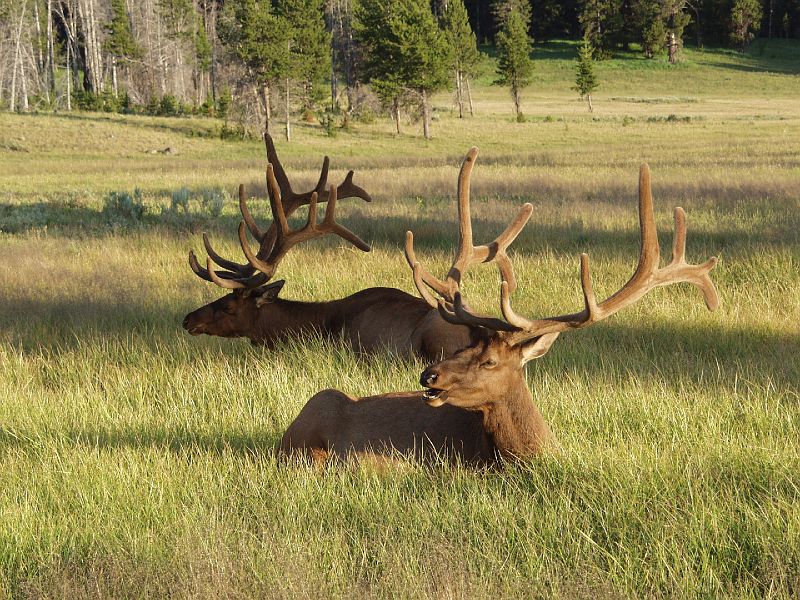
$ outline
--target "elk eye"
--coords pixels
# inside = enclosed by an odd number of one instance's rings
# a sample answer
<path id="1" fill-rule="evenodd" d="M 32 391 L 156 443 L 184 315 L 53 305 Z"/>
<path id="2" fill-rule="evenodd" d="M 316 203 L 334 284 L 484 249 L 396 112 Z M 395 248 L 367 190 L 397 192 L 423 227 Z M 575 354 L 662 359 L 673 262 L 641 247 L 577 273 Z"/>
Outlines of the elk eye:
<path id="1" fill-rule="evenodd" d="M 487 360 L 481 364 L 481 367 L 486 368 L 492 368 L 496 366 L 497 366 L 497 360 L 492 358 Z"/>

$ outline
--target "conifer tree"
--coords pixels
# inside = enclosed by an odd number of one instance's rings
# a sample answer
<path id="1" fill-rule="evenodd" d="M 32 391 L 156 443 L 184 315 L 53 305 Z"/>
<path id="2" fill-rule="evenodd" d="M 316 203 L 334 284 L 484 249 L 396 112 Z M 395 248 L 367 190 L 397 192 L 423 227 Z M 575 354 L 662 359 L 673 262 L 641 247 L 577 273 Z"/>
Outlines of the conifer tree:
<path id="1" fill-rule="evenodd" d="M 740 51 L 744 51 L 757 32 L 761 22 L 763 10 L 762 4 L 760 0 L 735 0 L 731 11 L 730 20 L 730 36 L 731 42 L 739 47 Z"/>
<path id="2" fill-rule="evenodd" d="M 265 115 L 265 131 L 269 131 L 271 115 L 271 105 L 270 90 L 278 82 L 285 79 L 291 71 L 291 63 L 289 55 L 289 46 L 291 30 L 283 17 L 274 13 L 270 2 L 251 0 L 227 0 L 218 27 L 220 39 L 241 62 L 246 66 L 253 83 L 258 87 Z"/>
<path id="3" fill-rule="evenodd" d="M 288 56 L 289 64 L 286 75 L 285 87 L 286 111 L 286 139 L 290 141 L 290 94 L 293 82 L 299 84 L 304 109 L 311 110 L 316 86 L 330 72 L 330 35 L 327 30 L 324 18 L 324 0 L 280 0 L 278 8 L 282 17 L 290 28 L 290 38 L 288 42 Z"/>
<path id="4" fill-rule="evenodd" d="M 480 54 L 477 48 L 476 37 L 469 23 L 467 12 L 462 0 L 449 0 L 443 11 L 442 20 L 443 29 L 451 51 L 451 68 L 455 74 L 456 94 L 459 111 L 459 117 L 463 117 L 464 96 L 465 88 L 469 87 L 469 78 L 474 76 L 475 69 L 480 59 Z M 470 96 L 470 111 L 472 114 L 472 104 Z"/>
<path id="5" fill-rule="evenodd" d="M 104 49 L 111 56 L 113 93 L 118 94 L 117 63 L 129 61 L 140 56 L 141 50 L 135 41 L 131 30 L 131 26 L 126 4 L 126 0 L 111 0 L 112 20 L 106 24 L 106 31 L 108 35 L 104 43 Z"/>
<path id="6" fill-rule="evenodd" d="M 591 95 L 598 85 L 594 71 L 593 49 L 587 37 L 583 39 L 583 43 L 579 49 L 579 54 L 576 63 L 576 85 L 572 88 L 579 93 L 581 98 L 585 98 L 587 100 L 589 112 L 593 112 L 592 98 Z"/>
<path id="7" fill-rule="evenodd" d="M 410 91 L 421 101 L 423 113 L 423 128 L 426 139 L 430 137 L 430 118 L 429 95 L 447 85 L 448 79 L 449 50 L 445 36 L 439 28 L 431 10 L 429 0 L 362 0 L 357 4 L 355 30 L 361 52 L 363 64 L 361 76 L 364 81 L 370 84 L 385 104 L 389 104 L 399 133 L 399 108 Z"/>
<path id="8" fill-rule="evenodd" d="M 501 26 L 496 38 L 497 45 L 499 84 L 509 86 L 515 109 L 515 113 L 518 121 L 524 120 L 521 110 L 521 90 L 530 83 L 534 63 L 530 60 L 531 42 L 528 32 L 530 21 L 530 11 L 527 4 L 515 0 L 511 0 L 498 5 L 497 15 L 501 22 Z"/>

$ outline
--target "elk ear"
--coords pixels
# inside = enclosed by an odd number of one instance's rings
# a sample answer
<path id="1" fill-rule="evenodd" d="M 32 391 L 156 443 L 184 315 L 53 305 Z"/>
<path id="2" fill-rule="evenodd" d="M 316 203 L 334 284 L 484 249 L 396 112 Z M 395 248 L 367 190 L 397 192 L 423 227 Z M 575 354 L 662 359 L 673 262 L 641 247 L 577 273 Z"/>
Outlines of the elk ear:
<path id="1" fill-rule="evenodd" d="M 255 291 L 256 297 L 255 296 L 256 307 L 259 308 L 265 304 L 273 302 L 277 299 L 278 295 L 285 283 L 285 280 L 277 280 Z"/>
<path id="2" fill-rule="evenodd" d="M 558 337 L 561 332 L 557 332 L 553 333 L 548 333 L 538 337 L 531 341 L 525 342 L 521 345 L 522 365 L 534 359 L 539 358 L 547 353 L 554 342 Z"/>

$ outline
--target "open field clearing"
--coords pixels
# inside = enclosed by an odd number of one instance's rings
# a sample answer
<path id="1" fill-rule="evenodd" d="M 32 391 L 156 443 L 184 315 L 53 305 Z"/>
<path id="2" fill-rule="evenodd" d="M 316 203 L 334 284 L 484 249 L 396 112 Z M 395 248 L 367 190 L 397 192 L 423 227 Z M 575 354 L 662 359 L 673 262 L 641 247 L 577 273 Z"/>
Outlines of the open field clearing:
<path id="1" fill-rule="evenodd" d="M 418 388 L 423 362 L 387 356 L 357 356 L 339 342 L 307 339 L 269 351 L 242 341 L 190 336 L 179 327 L 185 313 L 222 295 L 220 289 L 195 277 L 186 261 L 189 248 L 205 257 L 199 232 L 208 230 L 219 252 L 238 261 L 238 207 L 231 200 L 215 218 L 193 196 L 188 213 L 169 211 L 171 191 L 248 183 L 250 194 L 263 198 L 264 151 L 261 142 L 221 142 L 218 121 L 92 114 L 0 116 L 0 582 L 0 597 L 351 597 L 388 598 L 674 597 L 797 598 L 800 589 L 800 106 L 797 43 L 750 55 L 691 51 L 676 71 L 656 61 L 602 62 L 594 116 L 571 94 L 572 58 L 556 43 L 543 48 L 554 55 L 537 63 L 537 82 L 523 95 L 527 123 L 514 123 L 506 90 L 488 86 L 488 71 L 476 84 L 477 117 L 459 120 L 441 95 L 430 143 L 414 123 L 397 139 L 384 119 L 327 139 L 318 126 L 300 125 L 291 144 L 275 140 L 295 189 L 314 185 L 323 153 L 332 156 L 332 183 L 352 168 L 375 202 L 340 201 L 337 218 L 374 246 L 367 255 L 330 238 L 295 248 L 279 268 L 286 299 L 334 299 L 372 285 L 415 290 L 402 251 L 403 233 L 412 228 L 418 253 L 436 273 L 449 266 L 456 238 L 454 193 L 459 162 L 470 145 L 482 149 L 473 176 L 475 241 L 493 239 L 526 200 L 536 207 L 530 223 L 511 249 L 520 286 L 513 304 L 522 315 L 539 316 L 580 308 L 578 252 L 588 251 L 598 298 L 621 287 L 635 266 L 637 251 L 636 189 L 639 162 L 650 162 L 663 257 L 669 259 L 674 205 L 687 209 L 689 262 L 722 257 L 713 275 L 723 306 L 709 314 L 697 290 L 684 285 L 655 291 L 639 304 L 595 328 L 564 335 L 547 356 L 528 367 L 528 385 L 562 447 L 561 453 L 487 472 L 400 464 L 390 469 L 332 466 L 322 471 L 277 462 L 272 449 L 310 395 L 329 386 L 357 395 Z M 475 269 L 465 284 L 476 309 L 498 312 L 497 272 L 493 266 Z M 102 212 L 107 192 L 141 188 L 147 211 L 139 221 Z M 268 202 L 251 201 L 257 221 L 269 221 Z M 148 154 L 169 146 L 174 154 Z"/>

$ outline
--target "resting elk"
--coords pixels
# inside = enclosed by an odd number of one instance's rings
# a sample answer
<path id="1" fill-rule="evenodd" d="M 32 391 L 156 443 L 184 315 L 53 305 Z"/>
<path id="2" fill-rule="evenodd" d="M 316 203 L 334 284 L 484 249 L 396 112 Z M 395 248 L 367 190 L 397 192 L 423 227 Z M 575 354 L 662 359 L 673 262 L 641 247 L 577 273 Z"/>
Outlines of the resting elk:
<path id="1" fill-rule="evenodd" d="M 333 221 L 337 197 L 358 197 L 370 202 L 370 195 L 352 182 L 352 170 L 341 185 L 323 193 L 326 184 L 329 159 L 325 157 L 320 178 L 314 190 L 302 194 L 294 192 L 279 161 L 271 138 L 265 134 L 268 160 L 267 181 L 273 221 L 265 232 L 259 228 L 248 209 L 243 186 L 239 187 L 239 204 L 243 219 L 239 226 L 239 241 L 248 263 L 240 264 L 223 258 L 213 249 L 206 234 L 202 237 L 208 256 L 205 268 L 199 264 L 193 252 L 189 254 L 189 265 L 198 276 L 232 292 L 188 314 L 183 321 L 184 328 L 192 335 L 205 334 L 226 337 L 247 337 L 254 343 L 270 346 L 280 340 L 291 340 L 308 331 L 328 336 L 342 336 L 355 350 L 370 352 L 387 350 L 404 356 L 412 352 L 430 360 L 448 356 L 471 342 L 468 327 L 451 324 L 443 320 L 433 305 L 398 289 L 379 287 L 365 289 L 345 298 L 326 302 L 302 302 L 282 299 L 277 296 L 284 285 L 284 280 L 271 281 L 281 260 L 294 245 L 329 233 L 336 234 L 362 250 L 369 251 L 369 246 L 355 234 Z M 309 204 L 308 222 L 302 229 L 290 230 L 287 219 L 300 205 Z M 328 202 L 324 220 L 319 225 L 316 221 L 317 204 Z M 259 243 L 259 250 L 254 254 L 246 237 L 247 229 Z M 213 270 L 212 261 L 225 270 Z"/>
<path id="2" fill-rule="evenodd" d="M 515 287 L 513 268 L 501 244 L 473 247 L 469 219 L 469 177 L 478 151 L 474 147 L 463 162 L 459 184 L 460 240 L 453 266 L 443 282 L 432 275 L 414 258 L 411 234 L 407 248 L 415 282 L 422 296 L 431 296 L 426 286 L 440 296 L 437 303 L 440 314 L 448 322 L 468 327 L 475 338 L 474 344 L 423 370 L 419 380 L 425 391 L 393 393 L 355 399 L 337 390 L 325 390 L 312 397 L 283 435 L 280 452 L 321 461 L 331 457 L 404 455 L 425 461 L 447 459 L 486 465 L 538 454 L 554 444 L 554 439 L 527 386 L 524 368 L 529 361 L 544 356 L 560 334 L 593 325 L 641 299 L 651 288 L 688 281 L 702 291 L 708 309 L 715 310 L 720 302 L 709 274 L 718 261 L 715 257 L 700 265 L 687 264 L 684 257 L 686 233 L 685 214 L 681 208 L 675 208 L 675 228 L 672 263 L 659 269 L 660 254 L 653 212 L 648 165 L 641 166 L 639 185 L 640 255 L 635 272 L 623 287 L 599 304 L 594 297 L 587 254 L 580 256 L 580 276 L 585 307 L 580 312 L 536 319 L 528 319 L 512 310 L 510 295 Z M 459 290 L 461 277 L 467 267 L 486 255 L 494 255 L 501 275 L 500 298 L 503 318 L 479 315 L 468 308 Z M 531 213 L 530 204 L 518 213 L 524 227 Z"/>

